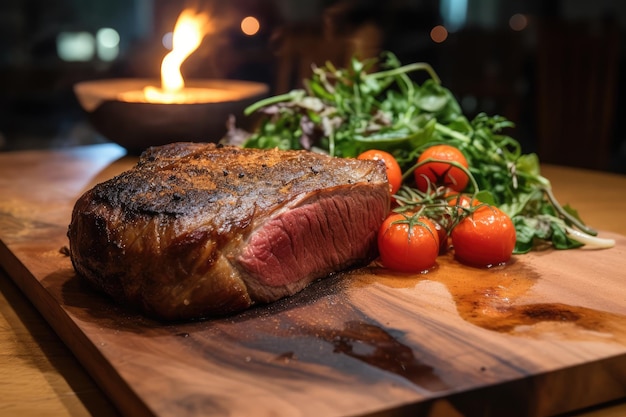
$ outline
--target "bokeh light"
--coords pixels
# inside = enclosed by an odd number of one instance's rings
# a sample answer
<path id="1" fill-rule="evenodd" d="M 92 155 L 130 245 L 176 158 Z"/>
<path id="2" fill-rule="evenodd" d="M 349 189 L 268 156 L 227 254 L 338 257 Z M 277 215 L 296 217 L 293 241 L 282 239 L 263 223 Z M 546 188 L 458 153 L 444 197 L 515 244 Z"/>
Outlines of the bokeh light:
<path id="1" fill-rule="evenodd" d="M 164 34 L 161 40 L 163 46 L 168 50 L 172 50 L 173 46 L 173 32 L 171 31 Z"/>
<path id="2" fill-rule="evenodd" d="M 93 35 L 88 32 L 60 32 L 56 39 L 56 46 L 58 57 L 64 61 L 75 62 L 85 62 L 89 61 L 94 57 L 95 51 L 95 40 Z"/>
<path id="3" fill-rule="evenodd" d="M 120 35 L 114 28 L 100 28 L 96 34 L 96 49 L 98 58 L 104 61 L 113 61 L 118 57 L 119 53 Z"/>
<path id="4" fill-rule="evenodd" d="M 526 15 L 518 13 L 511 16 L 509 20 L 509 25 L 512 30 L 517 31 L 521 31 L 525 29 L 528 25 L 528 19 Z"/>
<path id="5" fill-rule="evenodd" d="M 447 29 L 443 26 L 441 25 L 437 25 L 431 29 L 430 34 L 431 39 L 436 43 L 440 43 L 444 42 L 447 38 L 448 37 L 448 33 Z"/>
<path id="6" fill-rule="evenodd" d="M 260 25 L 259 20 L 252 16 L 246 16 L 241 22 L 241 29 L 243 33 L 249 36 L 255 35 L 259 31 L 260 27 Z"/>

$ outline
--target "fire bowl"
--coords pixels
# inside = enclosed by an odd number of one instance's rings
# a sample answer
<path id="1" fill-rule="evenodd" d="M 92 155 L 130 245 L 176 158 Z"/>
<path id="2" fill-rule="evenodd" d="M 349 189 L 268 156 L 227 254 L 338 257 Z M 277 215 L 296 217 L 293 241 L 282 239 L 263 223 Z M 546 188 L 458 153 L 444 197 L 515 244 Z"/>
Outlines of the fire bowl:
<path id="1" fill-rule="evenodd" d="M 145 86 L 160 86 L 160 80 L 144 79 L 104 79 L 78 83 L 74 85 L 74 92 L 80 104 L 86 113 L 89 121 L 94 128 L 107 139 L 120 145 L 132 154 L 138 154 L 150 146 L 156 146 L 179 141 L 206 142 L 218 142 L 227 132 L 227 120 L 231 114 L 236 117 L 238 127 L 251 128 L 246 124 L 252 122 L 242 114 L 245 108 L 267 95 L 269 89 L 266 84 L 248 81 L 213 79 L 186 81 L 185 87 L 191 89 L 209 89 L 215 92 L 215 96 L 196 103 L 153 103 L 130 100 L 122 97 L 130 92 L 141 92 Z"/>

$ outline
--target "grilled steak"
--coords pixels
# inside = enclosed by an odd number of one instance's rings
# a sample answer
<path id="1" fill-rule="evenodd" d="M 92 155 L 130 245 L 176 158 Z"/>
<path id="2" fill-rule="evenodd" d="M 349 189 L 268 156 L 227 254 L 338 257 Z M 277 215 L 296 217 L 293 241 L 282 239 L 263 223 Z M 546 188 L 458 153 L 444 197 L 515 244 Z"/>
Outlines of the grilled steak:
<path id="1" fill-rule="evenodd" d="M 135 167 L 89 190 L 76 201 L 68 231 L 72 264 L 79 274 L 121 303 L 137 308 L 149 315 L 168 320 L 190 319 L 229 314 L 245 309 L 256 303 L 267 303 L 298 292 L 310 283 L 331 273 L 369 262 L 376 256 L 376 233 L 389 209 L 390 199 L 384 164 L 378 161 L 334 158 L 305 151 L 259 150 L 209 144 L 176 143 L 146 150 Z"/>

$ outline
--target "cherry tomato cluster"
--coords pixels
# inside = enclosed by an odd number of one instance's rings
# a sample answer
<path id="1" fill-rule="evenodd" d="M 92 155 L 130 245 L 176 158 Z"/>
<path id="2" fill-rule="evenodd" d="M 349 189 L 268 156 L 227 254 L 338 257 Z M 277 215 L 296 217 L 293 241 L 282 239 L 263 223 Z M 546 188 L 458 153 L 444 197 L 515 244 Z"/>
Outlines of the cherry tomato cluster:
<path id="1" fill-rule="evenodd" d="M 403 187 L 403 174 L 398 163 L 390 153 L 379 150 L 371 150 L 359 155 L 359 159 L 375 159 L 384 161 L 395 206 L 380 228 L 378 234 L 378 245 L 380 260 L 384 267 L 403 272 L 426 272 L 434 266 L 438 256 L 450 250 L 454 250 L 454 256 L 461 262 L 475 266 L 482 267 L 504 264 L 510 259 L 516 243 L 515 227 L 509 216 L 498 208 L 479 201 L 475 196 L 476 190 L 471 193 L 463 193 L 472 179 L 467 160 L 460 150 L 450 145 L 434 145 L 421 152 L 413 169 L 413 182 L 409 183 L 410 173 L 405 175 Z"/>

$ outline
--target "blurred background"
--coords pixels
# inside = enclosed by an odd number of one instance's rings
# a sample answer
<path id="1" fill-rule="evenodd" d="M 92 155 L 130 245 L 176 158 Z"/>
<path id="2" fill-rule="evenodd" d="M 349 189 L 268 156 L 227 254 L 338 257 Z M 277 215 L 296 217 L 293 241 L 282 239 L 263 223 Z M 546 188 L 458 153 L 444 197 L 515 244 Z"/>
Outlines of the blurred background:
<path id="1" fill-rule="evenodd" d="M 525 152 L 539 152 L 540 161 L 626 174 L 626 147 L 624 37 L 626 22 L 626 2 L 610 0 L 350 0 L 232 0 L 228 1 L 130 0 L 1 0 L 0 5 L 0 152 L 28 149 L 55 148 L 106 142 L 90 127 L 71 89 L 74 83 L 85 80 L 118 77 L 159 77 L 160 63 L 167 51 L 176 19 L 184 8 L 191 6 L 207 7 L 220 24 L 218 31 L 206 37 L 201 47 L 182 66 L 184 77 L 231 78 L 266 82 L 273 95 L 300 86 L 302 78 L 308 76 L 312 63 L 322 64 L 328 60 L 343 66 L 356 52 L 360 57 L 375 56 L 384 49 L 395 53 L 402 63 L 429 62 L 436 70 L 445 85 L 456 95 L 469 118 L 479 112 L 504 115 L 517 124 L 509 134 L 521 142 Z"/>

